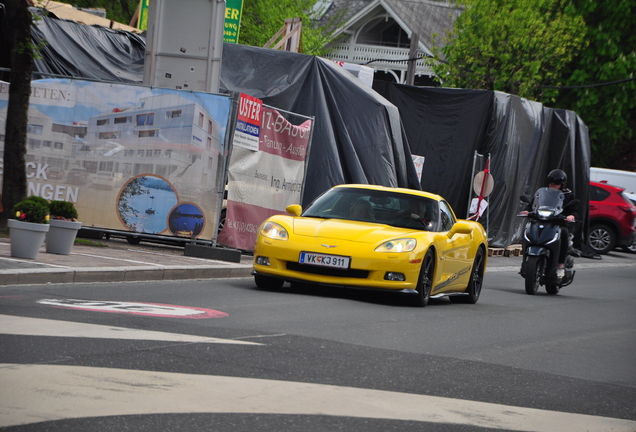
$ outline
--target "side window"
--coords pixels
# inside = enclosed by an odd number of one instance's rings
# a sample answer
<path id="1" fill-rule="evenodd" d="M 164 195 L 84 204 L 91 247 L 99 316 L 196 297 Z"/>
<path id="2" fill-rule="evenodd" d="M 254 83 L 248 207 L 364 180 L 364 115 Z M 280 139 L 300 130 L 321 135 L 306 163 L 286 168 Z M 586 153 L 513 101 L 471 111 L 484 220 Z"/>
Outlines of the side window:
<path id="1" fill-rule="evenodd" d="M 440 211 L 440 231 L 449 231 L 452 227 L 454 225 L 455 221 L 453 213 L 448 204 L 444 201 L 439 201 Z"/>
<path id="2" fill-rule="evenodd" d="M 610 196 L 610 192 L 598 187 L 590 185 L 589 193 L 590 195 L 590 201 L 602 201 L 609 197 Z"/>

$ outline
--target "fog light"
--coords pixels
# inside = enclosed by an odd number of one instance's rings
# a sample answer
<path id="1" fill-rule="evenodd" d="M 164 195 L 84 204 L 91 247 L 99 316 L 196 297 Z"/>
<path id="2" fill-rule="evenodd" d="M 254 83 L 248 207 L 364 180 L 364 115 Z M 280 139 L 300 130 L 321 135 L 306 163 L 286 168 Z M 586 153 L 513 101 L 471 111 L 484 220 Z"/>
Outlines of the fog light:
<path id="1" fill-rule="evenodd" d="M 256 259 L 256 264 L 266 266 L 270 266 L 270 262 L 268 257 L 258 256 Z"/>
<path id="2" fill-rule="evenodd" d="M 405 281 L 405 275 L 401 273 L 395 272 L 387 272 L 385 275 L 384 279 L 386 280 L 393 281 Z"/>

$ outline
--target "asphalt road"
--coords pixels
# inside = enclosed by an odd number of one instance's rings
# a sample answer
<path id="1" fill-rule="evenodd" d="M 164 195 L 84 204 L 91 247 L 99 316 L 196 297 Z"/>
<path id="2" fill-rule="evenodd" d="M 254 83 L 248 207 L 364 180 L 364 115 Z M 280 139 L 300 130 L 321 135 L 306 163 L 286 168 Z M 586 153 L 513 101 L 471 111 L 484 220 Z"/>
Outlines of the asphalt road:
<path id="1" fill-rule="evenodd" d="M 0 428 L 12 431 L 161 431 L 184 430 L 244 431 L 472 431 L 505 430 L 523 431 L 636 430 L 636 288 L 636 256 L 616 252 L 602 261 L 578 259 L 576 281 L 557 296 L 524 294 L 523 281 L 516 273 L 518 258 L 490 263 L 480 301 L 475 305 L 451 304 L 447 299 L 433 300 L 425 309 L 411 307 L 405 298 L 388 295 L 301 286 L 273 291 L 258 290 L 250 278 L 199 281 L 0 286 Z"/>

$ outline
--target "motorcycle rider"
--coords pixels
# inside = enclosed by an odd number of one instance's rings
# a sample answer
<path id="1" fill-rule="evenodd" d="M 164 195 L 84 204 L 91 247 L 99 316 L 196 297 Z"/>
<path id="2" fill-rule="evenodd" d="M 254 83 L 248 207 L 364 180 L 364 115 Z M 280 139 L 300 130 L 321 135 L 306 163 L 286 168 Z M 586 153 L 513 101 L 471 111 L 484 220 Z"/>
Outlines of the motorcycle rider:
<path id="1" fill-rule="evenodd" d="M 574 198 L 574 194 L 566 186 L 567 180 L 567 176 L 565 172 L 559 169 L 553 169 L 548 175 L 547 179 L 548 187 L 552 189 L 559 189 L 564 195 L 563 207 L 567 209 L 567 204 L 571 202 Z M 557 273 L 557 277 L 560 279 L 565 276 L 565 261 L 567 256 L 569 243 L 569 231 L 567 226 L 561 226 L 561 242 L 559 250 Z M 573 222 L 578 218 L 578 213 L 574 207 L 566 217 L 566 221 Z M 520 212 L 520 215 L 527 215 L 533 206 L 529 202 L 527 210 Z"/>

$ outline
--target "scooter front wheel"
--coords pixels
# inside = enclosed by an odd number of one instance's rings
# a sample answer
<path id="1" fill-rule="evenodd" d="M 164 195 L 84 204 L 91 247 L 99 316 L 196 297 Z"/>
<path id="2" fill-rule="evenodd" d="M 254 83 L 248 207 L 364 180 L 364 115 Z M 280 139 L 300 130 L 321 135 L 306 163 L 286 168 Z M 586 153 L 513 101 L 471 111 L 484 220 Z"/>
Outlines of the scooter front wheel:
<path id="1" fill-rule="evenodd" d="M 541 280 L 545 271 L 545 263 L 546 265 L 545 257 L 541 256 L 529 256 L 524 259 L 526 259 L 525 268 L 525 290 L 528 295 L 535 295 L 539 288 Z"/>

